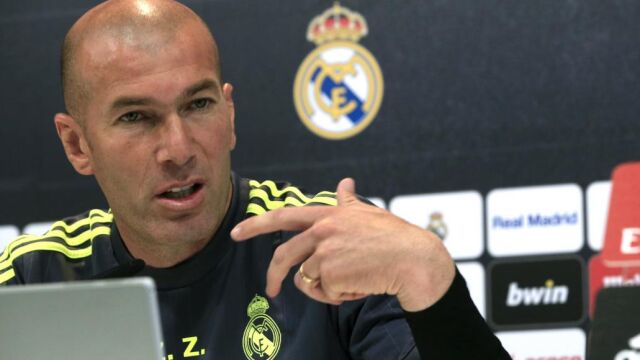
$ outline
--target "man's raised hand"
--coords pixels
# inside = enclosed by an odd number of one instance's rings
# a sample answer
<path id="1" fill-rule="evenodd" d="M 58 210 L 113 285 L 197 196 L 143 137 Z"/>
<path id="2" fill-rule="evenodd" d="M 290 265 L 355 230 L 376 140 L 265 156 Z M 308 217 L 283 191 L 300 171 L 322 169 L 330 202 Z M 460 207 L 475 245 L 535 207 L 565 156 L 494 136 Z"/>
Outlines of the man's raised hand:
<path id="1" fill-rule="evenodd" d="M 419 311 L 430 306 L 443 296 L 453 280 L 456 268 L 441 240 L 431 233 L 407 222 L 386 211 L 361 202 L 356 195 L 354 181 L 348 178 L 342 180 L 336 187 L 338 206 L 314 206 L 281 208 L 248 219 L 238 224 L 231 232 L 232 238 L 237 241 L 248 240 L 258 235 L 278 231 L 295 231 L 300 232 L 276 249 L 267 273 L 267 295 L 274 297 L 280 292 L 282 282 L 292 267 L 297 266 L 298 272 L 294 278 L 296 286 L 309 297 L 325 303 L 335 304 L 375 294 L 387 294 L 397 296 L 402 308 L 408 311 Z"/>

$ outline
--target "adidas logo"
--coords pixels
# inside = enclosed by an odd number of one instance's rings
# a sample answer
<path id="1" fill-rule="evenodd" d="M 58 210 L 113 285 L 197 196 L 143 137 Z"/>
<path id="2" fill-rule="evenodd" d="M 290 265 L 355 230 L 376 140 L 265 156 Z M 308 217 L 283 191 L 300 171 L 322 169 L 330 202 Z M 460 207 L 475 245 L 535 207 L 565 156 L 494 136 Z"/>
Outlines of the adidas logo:
<path id="1" fill-rule="evenodd" d="M 516 307 L 522 305 L 526 306 L 545 305 L 564 304 L 567 302 L 569 294 L 569 288 L 564 285 L 556 285 L 552 279 L 548 279 L 545 283 L 545 285 L 540 287 L 528 287 L 520 288 L 516 282 L 510 282 L 506 302 L 507 306 L 512 307 Z"/>

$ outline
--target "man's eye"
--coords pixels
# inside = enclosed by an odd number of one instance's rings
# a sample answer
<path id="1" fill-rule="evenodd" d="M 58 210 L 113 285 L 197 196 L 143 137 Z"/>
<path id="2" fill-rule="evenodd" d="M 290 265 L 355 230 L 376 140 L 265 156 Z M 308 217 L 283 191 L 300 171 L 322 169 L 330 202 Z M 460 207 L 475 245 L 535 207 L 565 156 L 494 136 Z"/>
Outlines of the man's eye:
<path id="1" fill-rule="evenodd" d="M 138 112 L 130 112 L 123 115 L 119 118 L 120 121 L 128 123 L 135 122 L 141 120 L 142 116 L 142 114 Z"/>
<path id="2" fill-rule="evenodd" d="M 211 103 L 211 101 L 210 99 L 202 98 L 203 99 L 198 99 L 192 102 L 192 108 L 195 109 L 204 109 L 208 107 Z"/>

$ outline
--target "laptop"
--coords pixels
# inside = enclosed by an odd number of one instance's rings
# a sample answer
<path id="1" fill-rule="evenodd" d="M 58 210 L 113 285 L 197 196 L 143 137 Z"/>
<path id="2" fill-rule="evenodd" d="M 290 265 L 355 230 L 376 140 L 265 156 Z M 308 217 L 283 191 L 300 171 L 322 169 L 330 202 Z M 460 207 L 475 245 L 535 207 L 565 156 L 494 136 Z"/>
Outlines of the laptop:
<path id="1" fill-rule="evenodd" d="M 4 287 L 0 288 L 0 358 L 15 360 L 43 360 L 48 359 L 59 360 L 158 360 L 162 359 L 161 344 L 161 333 L 155 285 L 150 278 L 128 278 L 130 279 L 82 281 L 76 282 Z"/>

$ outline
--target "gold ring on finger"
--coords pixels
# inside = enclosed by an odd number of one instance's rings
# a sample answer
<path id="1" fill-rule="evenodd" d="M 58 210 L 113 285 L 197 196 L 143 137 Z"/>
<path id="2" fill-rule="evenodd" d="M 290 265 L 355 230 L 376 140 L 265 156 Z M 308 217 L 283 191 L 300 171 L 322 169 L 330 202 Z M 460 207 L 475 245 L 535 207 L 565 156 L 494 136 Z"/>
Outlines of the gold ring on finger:
<path id="1" fill-rule="evenodd" d="M 304 263 L 302 263 L 299 268 L 298 271 L 298 273 L 303 282 L 308 283 L 306 284 L 311 284 L 319 280 L 319 278 L 314 278 L 310 276 L 307 275 L 304 271 Z"/>

